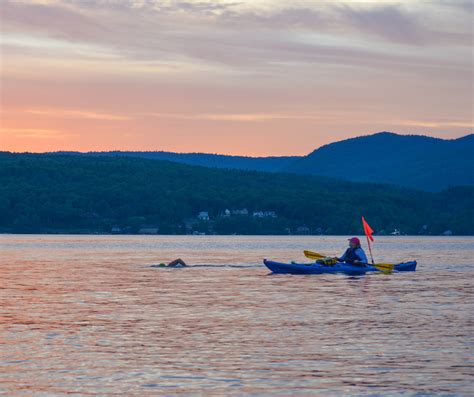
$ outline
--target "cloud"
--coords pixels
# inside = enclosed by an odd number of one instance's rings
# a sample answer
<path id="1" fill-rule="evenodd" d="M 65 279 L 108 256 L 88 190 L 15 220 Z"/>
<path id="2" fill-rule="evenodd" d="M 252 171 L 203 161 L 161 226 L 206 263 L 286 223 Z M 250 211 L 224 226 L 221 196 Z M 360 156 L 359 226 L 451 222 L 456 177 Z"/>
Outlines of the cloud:
<path id="1" fill-rule="evenodd" d="M 434 121 L 407 120 L 403 120 L 399 121 L 395 121 L 391 123 L 395 125 L 410 126 L 416 127 L 437 128 L 444 128 L 448 129 L 452 127 L 467 128 L 474 128 L 474 124 L 471 120 L 471 122 L 456 121 L 452 122 Z"/>
<path id="2" fill-rule="evenodd" d="M 336 6 L 337 12 L 342 17 L 342 21 L 353 28 L 354 30 L 381 38 L 388 42 L 400 43 L 405 45 L 436 46 L 441 44 L 462 45 L 467 46 L 471 44 L 472 36 L 470 31 L 458 32 L 440 30 L 435 26 L 426 25 L 426 21 L 432 11 L 431 8 L 423 9 L 416 12 L 410 12 L 399 5 L 384 4 L 369 8 L 363 7 L 345 6 Z M 457 28 L 453 26 L 450 28 Z"/>
<path id="3" fill-rule="evenodd" d="M 449 7 L 452 8 L 459 9 L 462 11 L 467 12 L 474 13 L 474 2 L 471 0 L 463 1 L 465 0 L 433 0 L 433 2 L 441 6 Z"/>
<path id="4" fill-rule="evenodd" d="M 54 37 L 72 41 L 79 40 L 94 42 L 102 35 L 107 33 L 106 25 L 97 20 L 93 17 L 89 16 L 84 8 L 85 1 L 81 7 L 75 8 L 60 2 L 42 2 L 42 3 L 22 1 L 22 2 L 6 0 L 1 5 L 3 29 L 4 32 L 20 32 L 43 33 Z"/>
<path id="5" fill-rule="evenodd" d="M 399 6 L 389 5 L 385 5 L 368 8 L 355 7 L 346 5 L 336 7 L 338 13 L 346 23 L 354 29 L 364 33 L 372 34 L 388 41 L 407 44 L 421 44 L 426 42 L 426 37 L 428 33 L 421 24 L 416 15 L 405 13 Z"/>
<path id="6" fill-rule="evenodd" d="M 25 112 L 32 114 L 42 116 L 54 117 L 63 118 L 70 118 L 87 119 L 109 121 L 128 121 L 133 119 L 128 116 L 119 115 L 113 114 L 99 113 L 91 111 L 77 110 L 65 109 L 61 109 L 29 109 Z"/>
<path id="7" fill-rule="evenodd" d="M 53 139 L 65 137 L 64 136 L 61 131 L 53 129 L 29 128 L 5 128 L 1 127 L 0 130 L 5 133 L 13 135 L 16 137 L 24 138 L 47 139 Z"/>
<path id="8" fill-rule="evenodd" d="M 368 4 L 341 2 L 318 2 L 311 6 L 306 2 L 287 3 L 276 1 L 273 8 L 258 6 L 261 2 L 144 1 L 127 1 L 113 2 L 96 0 L 58 1 L 47 4 L 6 1 L 3 5 L 4 22 L 6 34 L 22 32 L 64 41 L 79 48 L 81 57 L 86 43 L 93 45 L 92 50 L 96 53 L 101 50 L 127 60 L 141 61 L 199 62 L 218 64 L 231 69 L 242 67 L 276 67 L 278 62 L 354 64 L 365 66 L 372 63 L 420 63 L 420 55 L 403 50 L 400 46 L 436 46 L 444 45 L 467 46 L 472 43 L 472 30 L 458 30 L 463 15 L 459 13 L 444 19 L 449 29 L 441 29 L 435 24 L 439 9 L 426 2 L 414 9 L 395 3 Z"/>
<path id="9" fill-rule="evenodd" d="M 225 114 L 217 113 L 213 114 L 209 113 L 198 113 L 194 114 L 178 113 L 151 113 L 145 115 L 161 118 L 188 120 L 197 120 L 220 121 L 252 122 L 258 122 L 276 120 L 321 120 L 322 118 L 318 116 L 312 115 L 289 114 L 281 113 L 245 113 Z"/>

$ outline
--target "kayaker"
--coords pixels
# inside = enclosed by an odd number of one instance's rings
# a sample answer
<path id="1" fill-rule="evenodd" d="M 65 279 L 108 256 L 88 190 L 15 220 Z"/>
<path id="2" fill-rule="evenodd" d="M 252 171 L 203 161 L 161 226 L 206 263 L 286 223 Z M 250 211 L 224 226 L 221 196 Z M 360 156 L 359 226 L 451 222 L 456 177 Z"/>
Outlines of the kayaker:
<path id="1" fill-rule="evenodd" d="M 361 247 L 360 238 L 354 237 L 349 240 L 349 248 L 345 252 L 340 258 L 336 258 L 339 262 L 343 262 L 351 264 L 356 265 L 362 266 L 367 264 L 368 260 L 366 255 L 364 251 Z"/>

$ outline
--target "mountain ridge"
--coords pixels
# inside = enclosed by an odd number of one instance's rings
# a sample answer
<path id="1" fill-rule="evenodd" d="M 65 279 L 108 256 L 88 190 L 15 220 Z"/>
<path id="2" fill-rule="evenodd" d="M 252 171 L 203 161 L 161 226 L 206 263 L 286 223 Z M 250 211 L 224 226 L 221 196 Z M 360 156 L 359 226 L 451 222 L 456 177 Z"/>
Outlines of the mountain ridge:
<path id="1" fill-rule="evenodd" d="M 239 156 L 199 152 L 181 153 L 162 151 L 128 151 L 82 152 L 62 151 L 43 154 L 52 155 L 73 155 L 103 157 L 133 157 L 156 160 L 164 160 L 184 164 L 214 168 L 234 169 L 254 171 L 310 174 L 357 182 L 370 182 L 391 184 L 429 191 L 440 191 L 452 186 L 474 185 L 474 133 L 457 138 L 447 139 L 422 135 L 402 135 L 392 132 L 383 131 L 374 134 L 370 134 L 338 141 L 321 146 L 305 156 L 269 156 L 265 157 Z"/>
<path id="2" fill-rule="evenodd" d="M 455 139 L 444 139 L 419 135 L 403 135 L 387 132 L 382 132 L 375 134 L 353 138 L 322 146 L 303 158 L 295 160 L 285 171 L 297 173 L 312 174 L 360 182 L 371 182 L 386 183 L 431 191 L 439 191 L 451 186 L 466 185 L 474 185 L 474 133 Z"/>
<path id="3" fill-rule="evenodd" d="M 202 153 L 198 152 L 182 153 L 163 151 L 113 151 L 99 152 L 93 151 L 87 152 L 59 151 L 44 154 L 62 154 L 104 157 L 135 157 L 147 159 L 171 161 L 184 164 L 209 167 L 212 168 L 222 168 L 274 172 L 284 171 L 288 165 L 302 156 L 264 156 L 260 157 L 228 155 L 211 153 Z"/>

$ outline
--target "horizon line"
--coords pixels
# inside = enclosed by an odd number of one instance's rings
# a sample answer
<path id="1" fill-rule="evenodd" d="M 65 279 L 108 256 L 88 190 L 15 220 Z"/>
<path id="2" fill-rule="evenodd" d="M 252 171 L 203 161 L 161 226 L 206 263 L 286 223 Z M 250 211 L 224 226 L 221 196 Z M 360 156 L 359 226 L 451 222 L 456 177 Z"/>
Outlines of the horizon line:
<path id="1" fill-rule="evenodd" d="M 125 153 L 129 152 L 142 153 L 166 153 L 184 155 L 198 154 L 230 157 L 263 158 L 274 158 L 297 157 L 304 157 L 317 150 L 326 146 L 338 143 L 377 135 L 386 134 L 394 135 L 402 137 L 421 137 L 445 141 L 453 141 L 465 138 L 474 134 L 474 132 L 469 133 L 453 138 L 443 138 L 426 134 L 406 133 L 400 133 L 389 131 L 381 131 L 337 140 L 321 145 L 304 154 L 263 155 L 233 154 L 229 154 L 214 152 L 204 152 L 174 151 L 161 149 L 147 150 L 114 149 L 100 150 L 89 150 L 85 151 L 75 150 L 67 150 L 61 149 L 50 151 L 7 151 L 0 150 L 0 153 L 25 154 L 44 154 L 75 153 L 80 154 L 103 153 L 110 153 L 114 152 Z"/>

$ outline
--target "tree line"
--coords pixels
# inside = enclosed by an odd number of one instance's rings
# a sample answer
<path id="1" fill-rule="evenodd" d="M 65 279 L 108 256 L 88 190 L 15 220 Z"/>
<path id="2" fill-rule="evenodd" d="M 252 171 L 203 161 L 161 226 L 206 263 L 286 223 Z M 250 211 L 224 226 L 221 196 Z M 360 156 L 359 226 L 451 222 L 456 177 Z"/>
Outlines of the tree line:
<path id="1" fill-rule="evenodd" d="M 211 222 L 195 222 L 195 230 L 220 234 L 282 234 L 295 232 L 301 225 L 324 234 L 361 234 L 360 216 L 364 215 L 377 232 L 389 232 L 396 228 L 407 234 L 440 234 L 449 229 L 458 235 L 474 235 L 474 187 L 456 187 L 437 193 L 433 193 L 381 184 L 353 183 L 316 176 L 207 168 L 162 161 L 123 157 L 88 157 L 75 155 L 21 154 L 2 152 L 0 156 L 0 232 L 25 233 L 107 233 L 115 226 L 132 233 L 148 225 L 158 226 L 160 234 L 180 234 L 189 232 L 189 220 L 195 219 L 200 210 L 209 212 Z M 222 217 L 224 209 L 248 208 L 249 212 L 261 210 L 274 211 L 279 215 L 275 218 L 257 219 L 251 216 Z"/>

